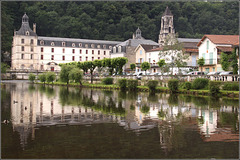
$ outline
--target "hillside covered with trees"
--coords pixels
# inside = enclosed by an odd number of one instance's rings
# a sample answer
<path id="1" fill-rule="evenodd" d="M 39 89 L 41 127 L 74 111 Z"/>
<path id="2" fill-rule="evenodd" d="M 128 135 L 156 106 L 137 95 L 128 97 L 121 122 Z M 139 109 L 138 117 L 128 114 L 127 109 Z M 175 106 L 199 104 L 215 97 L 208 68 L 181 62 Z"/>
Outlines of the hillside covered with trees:
<path id="1" fill-rule="evenodd" d="M 157 42 L 160 28 L 160 19 L 167 5 L 174 15 L 174 24 L 175 30 L 181 38 L 200 38 L 205 34 L 239 34 L 239 28 L 238 23 L 239 15 L 239 7 L 238 2 L 223 2 L 219 3 L 197 2 L 132 2 L 128 1 L 124 2 L 80 2 L 76 1 L 48 2 L 29 2 L 2 2 L 2 25 L 1 23 L 2 30 L 1 34 L 2 42 L 2 53 L 7 52 L 5 51 L 11 52 L 11 46 L 13 33 L 14 29 L 19 30 L 24 12 L 26 12 L 29 17 L 30 25 L 32 28 L 32 23 L 37 23 L 37 34 L 40 36 L 65 37 L 87 39 L 93 39 L 112 40 L 123 41 L 132 37 L 133 31 L 134 33 L 138 26 L 142 32 L 142 36 L 147 39 L 151 39 Z"/>

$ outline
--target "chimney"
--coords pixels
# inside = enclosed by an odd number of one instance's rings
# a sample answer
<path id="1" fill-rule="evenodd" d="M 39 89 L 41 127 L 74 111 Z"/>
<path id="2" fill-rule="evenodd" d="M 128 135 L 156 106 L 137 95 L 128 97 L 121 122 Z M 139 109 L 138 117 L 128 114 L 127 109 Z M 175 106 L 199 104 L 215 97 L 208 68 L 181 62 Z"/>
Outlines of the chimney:
<path id="1" fill-rule="evenodd" d="M 129 46 L 131 46 L 131 39 L 129 39 L 128 47 Z"/>
<path id="2" fill-rule="evenodd" d="M 131 39 L 135 39 L 135 33 L 133 33 L 133 38 Z"/>
<path id="3" fill-rule="evenodd" d="M 33 23 L 33 32 L 36 33 L 36 23 Z"/>

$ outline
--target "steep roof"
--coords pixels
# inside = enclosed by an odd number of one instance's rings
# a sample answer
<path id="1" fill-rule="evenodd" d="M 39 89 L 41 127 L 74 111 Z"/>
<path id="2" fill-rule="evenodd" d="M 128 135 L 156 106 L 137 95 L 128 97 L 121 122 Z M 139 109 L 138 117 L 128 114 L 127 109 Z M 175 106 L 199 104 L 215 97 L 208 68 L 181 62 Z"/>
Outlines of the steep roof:
<path id="1" fill-rule="evenodd" d="M 169 15 L 169 16 L 173 16 L 173 15 L 168 7 L 168 5 L 165 10 L 165 11 L 162 16 Z"/>
<path id="2" fill-rule="evenodd" d="M 141 45 L 147 53 L 149 51 L 156 48 L 156 45 Z M 158 44 L 157 46 L 159 46 Z"/>
<path id="3" fill-rule="evenodd" d="M 207 38 L 212 42 L 216 44 L 224 44 L 233 45 L 239 43 L 239 35 L 204 35 L 200 42 L 199 42 L 197 46 L 199 47 L 203 41 Z"/>
<path id="4" fill-rule="evenodd" d="M 136 47 L 140 44 L 147 45 L 159 45 L 159 44 L 151 40 L 141 39 L 129 39 L 123 42 L 118 44 L 117 46 L 120 46 L 118 45 L 123 46 L 131 46 Z"/>
<path id="5" fill-rule="evenodd" d="M 27 13 L 25 13 L 22 18 L 22 23 L 21 28 L 17 31 L 15 32 L 17 36 L 18 35 L 26 35 L 27 31 L 29 32 L 29 36 L 36 36 L 38 35 L 34 32 L 32 30 L 29 25 L 28 19 L 29 20 L 28 16 L 25 14 Z"/>

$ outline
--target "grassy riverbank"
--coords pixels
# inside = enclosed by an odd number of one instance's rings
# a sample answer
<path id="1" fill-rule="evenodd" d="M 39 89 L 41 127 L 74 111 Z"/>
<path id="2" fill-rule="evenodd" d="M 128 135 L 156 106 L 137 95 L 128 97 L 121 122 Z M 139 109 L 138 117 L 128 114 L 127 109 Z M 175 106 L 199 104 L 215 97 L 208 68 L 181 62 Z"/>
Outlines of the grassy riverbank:
<path id="1" fill-rule="evenodd" d="M 109 85 L 101 84 L 101 83 L 99 84 L 83 83 L 81 87 L 88 88 L 106 89 L 113 90 L 111 89 L 115 89 L 120 90 L 120 87 L 118 85 L 114 84 Z M 192 89 L 188 90 L 184 89 L 179 89 L 177 93 L 193 95 L 202 95 L 206 96 L 210 95 L 210 94 L 209 90 L 196 90 Z M 220 90 L 220 96 L 232 98 L 239 99 L 239 91 L 230 91 Z M 170 91 L 168 87 L 156 87 L 156 92 L 161 92 L 170 93 Z M 146 86 L 137 86 L 137 91 L 145 92 L 149 92 L 149 88 Z M 55 82 L 51 83 L 45 83 L 47 85 L 54 85 L 63 86 L 67 86 L 67 83 L 63 82 Z M 76 87 L 80 87 L 80 84 L 78 83 L 69 83 L 68 86 Z M 45 84 L 41 82 L 40 82 L 35 82 L 38 84 Z"/>

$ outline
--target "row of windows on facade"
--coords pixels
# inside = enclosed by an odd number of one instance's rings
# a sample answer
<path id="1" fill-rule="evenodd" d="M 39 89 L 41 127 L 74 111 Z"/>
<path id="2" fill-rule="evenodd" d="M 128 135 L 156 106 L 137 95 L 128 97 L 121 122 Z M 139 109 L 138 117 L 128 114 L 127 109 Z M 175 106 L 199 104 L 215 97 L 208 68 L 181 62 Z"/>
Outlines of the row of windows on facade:
<path id="1" fill-rule="evenodd" d="M 34 40 L 32 38 L 30 41 L 30 44 L 34 44 Z M 25 43 L 25 39 L 21 39 L 21 43 L 24 44 Z"/>
<path id="2" fill-rule="evenodd" d="M 79 58 L 79 61 L 82 61 L 83 59 L 81 55 Z M 24 54 L 21 54 L 21 59 L 24 59 Z M 72 56 L 72 61 L 75 61 L 75 56 Z M 30 59 L 33 59 L 33 54 L 31 54 L 30 57 Z M 42 56 L 41 54 L 41 60 L 45 59 L 44 58 L 43 54 Z M 52 55 L 51 58 L 51 60 L 54 60 L 54 55 Z M 62 60 L 64 61 L 65 60 L 65 56 L 62 56 Z M 85 57 L 85 60 L 88 61 L 88 57 Z M 92 61 L 94 61 L 94 57 L 92 57 Z M 102 58 L 98 57 L 99 60 Z"/>
<path id="3" fill-rule="evenodd" d="M 54 48 L 51 48 L 51 52 L 54 53 Z M 62 53 L 65 53 L 65 48 L 63 48 L 62 51 Z M 44 48 L 42 46 L 41 51 L 42 52 L 44 52 Z M 82 50 L 80 48 L 79 53 L 80 54 L 82 54 Z M 75 49 L 72 49 L 72 53 L 75 53 Z M 100 55 L 100 50 L 98 50 L 98 55 Z M 85 53 L 88 54 L 88 50 L 87 49 Z M 92 50 L 92 54 L 94 54 L 94 50 Z M 104 55 L 106 55 L 106 51 L 104 51 Z"/>
<path id="4" fill-rule="evenodd" d="M 23 45 L 21 48 L 21 51 L 25 51 L 25 47 Z M 31 52 L 35 51 L 34 50 L 33 46 L 32 48 L 31 46 Z"/>
<path id="5" fill-rule="evenodd" d="M 113 52 L 116 52 L 116 47 L 109 46 L 109 49 L 112 49 L 113 47 Z M 40 42 L 40 45 L 44 45 L 44 41 L 42 39 Z M 118 47 L 118 51 L 121 52 L 121 48 L 123 47 L 119 46 Z M 62 42 L 62 46 L 65 47 L 66 45 L 66 43 L 64 42 Z M 53 42 L 51 42 L 51 46 L 55 46 L 55 43 Z M 93 44 L 91 44 L 91 48 L 95 48 L 95 45 Z M 76 47 L 75 43 L 72 43 L 72 47 Z M 98 46 L 96 47 L 100 49 L 102 47 L 100 45 L 96 45 Z M 103 48 L 106 49 L 107 48 L 106 45 L 103 45 Z M 79 43 L 79 47 L 82 47 L 82 43 Z M 88 44 L 85 44 L 85 48 L 88 48 Z"/>

